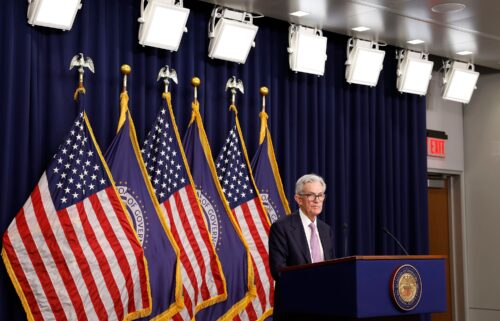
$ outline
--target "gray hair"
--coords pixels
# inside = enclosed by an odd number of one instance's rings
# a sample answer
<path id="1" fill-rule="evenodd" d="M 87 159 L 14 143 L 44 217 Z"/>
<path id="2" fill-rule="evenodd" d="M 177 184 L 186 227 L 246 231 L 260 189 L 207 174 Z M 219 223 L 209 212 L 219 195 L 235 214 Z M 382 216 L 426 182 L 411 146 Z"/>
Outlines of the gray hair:
<path id="1" fill-rule="evenodd" d="M 326 189 L 326 184 L 321 176 L 319 176 L 315 174 L 306 174 L 299 178 L 296 183 L 295 192 L 296 194 L 300 194 L 303 190 L 305 184 L 314 182 L 318 182 L 321 183 L 324 188 L 325 191 Z"/>

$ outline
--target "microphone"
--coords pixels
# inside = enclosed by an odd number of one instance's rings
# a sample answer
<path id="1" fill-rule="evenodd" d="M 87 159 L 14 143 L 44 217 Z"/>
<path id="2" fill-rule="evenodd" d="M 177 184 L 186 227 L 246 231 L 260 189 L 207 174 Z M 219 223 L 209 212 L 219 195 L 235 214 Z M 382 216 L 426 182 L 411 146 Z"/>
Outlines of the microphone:
<path id="1" fill-rule="evenodd" d="M 392 238 L 403 252 L 406 254 L 404 255 L 409 255 L 407 251 L 395 236 L 390 232 L 389 231 L 386 227 L 382 227 L 382 230 Z"/>
<path id="2" fill-rule="evenodd" d="M 348 247 L 348 237 L 347 230 L 348 232 L 348 227 L 347 223 L 344 222 L 343 226 L 344 242 L 344 257 L 348 256 L 347 255 Z"/>

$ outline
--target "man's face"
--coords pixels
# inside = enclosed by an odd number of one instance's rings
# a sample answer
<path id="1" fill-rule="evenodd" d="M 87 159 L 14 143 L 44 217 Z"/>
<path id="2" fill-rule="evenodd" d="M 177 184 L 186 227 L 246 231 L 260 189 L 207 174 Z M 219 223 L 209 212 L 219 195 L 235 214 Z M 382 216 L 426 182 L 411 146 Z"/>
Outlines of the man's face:
<path id="1" fill-rule="evenodd" d="M 301 193 L 295 195 L 295 199 L 303 213 L 307 216 L 313 221 L 316 217 L 316 216 L 320 214 L 322 210 L 324 198 L 324 192 L 323 185 L 319 182 L 311 182 L 305 184 Z"/>

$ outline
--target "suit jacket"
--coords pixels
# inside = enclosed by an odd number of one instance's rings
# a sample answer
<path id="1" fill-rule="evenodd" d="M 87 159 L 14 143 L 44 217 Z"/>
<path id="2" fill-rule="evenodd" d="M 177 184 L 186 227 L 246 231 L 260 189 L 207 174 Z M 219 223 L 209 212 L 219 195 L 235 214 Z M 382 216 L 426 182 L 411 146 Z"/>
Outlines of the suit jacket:
<path id="1" fill-rule="evenodd" d="M 280 274 L 279 270 L 283 267 L 311 263 L 311 258 L 306 236 L 298 210 L 291 215 L 285 217 L 272 224 L 269 237 L 269 260 L 271 273 L 276 282 L 279 278 Z M 332 229 L 325 223 L 317 218 L 317 228 L 323 249 L 325 260 L 334 259 L 333 236 Z"/>

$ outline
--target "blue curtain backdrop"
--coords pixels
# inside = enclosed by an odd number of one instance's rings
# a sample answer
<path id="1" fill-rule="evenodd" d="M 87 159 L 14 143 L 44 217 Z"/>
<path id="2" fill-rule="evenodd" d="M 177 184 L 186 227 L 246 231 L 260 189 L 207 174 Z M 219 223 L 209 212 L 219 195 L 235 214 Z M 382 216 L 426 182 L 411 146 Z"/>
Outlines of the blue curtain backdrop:
<path id="1" fill-rule="evenodd" d="M 289 71 L 287 54 L 288 24 L 267 18 L 255 19 L 255 24 L 259 26 L 256 43 L 244 65 L 209 59 L 207 55 L 208 42 L 207 27 L 212 5 L 197 1 L 184 1 L 184 6 L 191 9 L 186 33 L 177 53 L 140 46 L 137 41 L 140 0 L 85 0 L 71 31 L 66 32 L 27 25 L 27 2 L 16 0 L 3 1 L 0 13 L 0 145 L 0 234 L 4 232 L 29 195 L 70 126 L 77 112 L 72 97 L 78 78 L 76 71 L 68 71 L 70 59 L 81 51 L 94 59 L 97 74 L 85 73 L 87 111 L 101 149 L 105 151 L 114 136 L 119 113 L 119 95 L 121 84 L 120 65 L 126 63 L 133 67 L 129 82 L 130 107 L 135 121 L 140 142 L 144 141 L 160 105 L 162 84 L 155 82 L 159 69 L 166 64 L 178 71 L 179 84 L 172 86 L 174 109 L 182 138 L 190 118 L 193 90 L 190 84 L 192 76 L 199 76 L 202 82 L 199 97 L 206 130 L 213 150 L 220 150 L 230 123 L 229 104 L 230 94 L 224 91 L 227 79 L 234 75 L 243 80 L 246 94 L 237 96 L 237 105 L 250 159 L 256 151 L 259 132 L 260 86 L 267 86 L 270 91 L 267 103 L 269 122 L 286 193 L 294 210 L 293 192 L 296 179 L 303 174 L 313 172 L 323 176 L 328 184 L 325 208 L 322 218 L 334 228 L 337 254 L 357 255 L 378 254 L 400 254 L 398 247 L 381 231 L 384 226 L 396 235 L 411 254 L 425 254 L 428 249 L 425 129 L 425 98 L 396 92 L 396 64 L 393 47 L 384 47 L 387 53 L 378 85 L 374 88 L 347 84 L 344 79 L 347 37 L 329 33 L 325 77 L 320 77 Z M 4 266 L 0 263 L 0 320 L 22 320 L 26 318 Z"/>

